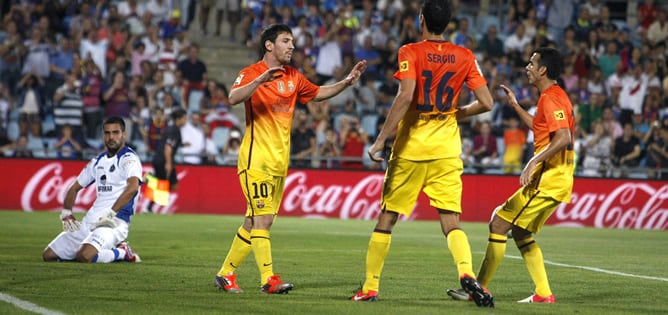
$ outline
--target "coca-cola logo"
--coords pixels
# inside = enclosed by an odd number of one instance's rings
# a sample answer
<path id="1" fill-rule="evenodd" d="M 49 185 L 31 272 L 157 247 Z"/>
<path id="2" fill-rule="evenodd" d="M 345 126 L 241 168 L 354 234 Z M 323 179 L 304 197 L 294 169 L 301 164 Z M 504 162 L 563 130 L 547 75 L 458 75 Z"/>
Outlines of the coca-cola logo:
<path id="1" fill-rule="evenodd" d="M 555 217 L 558 221 L 556 225 L 581 226 L 591 225 L 601 228 L 619 228 L 652 229 L 664 230 L 668 228 L 668 185 L 664 185 L 657 189 L 646 183 L 626 183 L 620 185 L 608 193 L 597 193 L 587 192 L 579 194 L 574 191 L 571 204 L 561 204 L 555 212 Z"/>
<path id="2" fill-rule="evenodd" d="M 62 208 L 63 202 L 70 186 L 76 181 L 77 175 L 66 177 L 63 173 L 64 167 L 61 163 L 53 162 L 45 165 L 36 171 L 30 178 L 22 191 L 20 200 L 21 208 L 25 211 L 30 212 L 34 210 L 56 210 Z M 96 198 L 95 185 L 91 185 L 82 189 L 77 195 L 73 209 L 76 212 L 85 212 L 91 207 Z M 163 213 L 170 213 L 174 212 L 176 208 L 174 204 L 177 199 L 176 193 L 170 197 L 170 203 L 166 206 L 154 206 L 154 212 Z M 137 210 L 143 209 L 148 201 L 143 198 L 140 193 Z M 180 181 L 186 176 L 187 171 L 182 171 L 177 174 Z M 153 171 L 153 167 L 144 167 L 143 172 L 144 173 Z"/>
<path id="3" fill-rule="evenodd" d="M 302 212 L 304 217 L 338 217 L 342 219 L 360 219 L 364 220 L 375 219 L 379 214 L 381 205 L 380 200 L 380 195 L 383 185 L 383 175 L 371 174 L 350 185 L 339 185 L 335 184 L 325 185 L 316 181 L 309 182 L 307 173 L 298 171 L 288 175 L 286 179 L 282 207 L 285 212 Z M 401 217 L 402 220 L 413 219 Z"/>

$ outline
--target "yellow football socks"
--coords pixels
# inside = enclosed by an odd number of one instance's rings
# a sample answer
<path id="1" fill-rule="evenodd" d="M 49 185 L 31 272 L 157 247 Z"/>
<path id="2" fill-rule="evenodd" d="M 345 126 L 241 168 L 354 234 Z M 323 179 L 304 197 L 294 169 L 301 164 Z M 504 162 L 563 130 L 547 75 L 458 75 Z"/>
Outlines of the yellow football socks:
<path id="1" fill-rule="evenodd" d="M 507 245 L 507 236 L 498 234 L 490 233 L 485 254 L 477 278 L 479 282 L 483 287 L 487 288 L 503 259 Z"/>
<path id="2" fill-rule="evenodd" d="M 220 276 L 225 276 L 235 271 L 247 257 L 251 250 L 250 232 L 241 227 L 240 226 L 236 235 L 233 240 L 227 256 L 224 261 L 217 275 Z"/>
<path id="3" fill-rule="evenodd" d="M 536 291 L 535 293 L 542 297 L 547 297 L 553 294 L 550 288 L 544 264 L 544 260 L 541 249 L 535 241 L 533 237 L 530 237 L 522 240 L 516 241 L 516 243 L 523 257 L 531 277 L 536 287 Z"/>
<path id="4" fill-rule="evenodd" d="M 456 229 L 449 232 L 446 238 L 448 247 L 452 255 L 460 277 L 465 274 L 475 277 L 475 275 L 472 269 L 472 258 L 470 246 L 467 236 L 463 230 L 459 229 Z"/>
<path id="5" fill-rule="evenodd" d="M 253 229 L 250 234 L 251 241 L 251 245 L 254 255 L 257 264 L 260 272 L 262 285 L 266 284 L 268 278 L 273 275 L 272 260 L 270 236 L 269 230 L 261 230 Z"/>
<path id="6" fill-rule="evenodd" d="M 391 234 L 387 233 L 376 232 L 374 231 L 369 242 L 366 260 L 366 277 L 362 292 L 368 292 L 369 290 L 378 291 L 379 287 L 380 278 L 386 256 L 389 251 L 391 240 Z"/>

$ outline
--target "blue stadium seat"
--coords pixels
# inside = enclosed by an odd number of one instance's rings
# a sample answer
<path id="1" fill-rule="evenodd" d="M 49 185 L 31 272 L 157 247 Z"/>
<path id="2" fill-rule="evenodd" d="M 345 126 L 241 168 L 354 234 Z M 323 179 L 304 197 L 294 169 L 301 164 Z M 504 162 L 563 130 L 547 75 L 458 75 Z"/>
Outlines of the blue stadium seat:
<path id="1" fill-rule="evenodd" d="M 202 91 L 192 90 L 191 89 L 187 102 L 188 102 L 187 106 L 183 106 L 187 111 L 189 114 L 193 112 L 199 112 L 200 110 L 200 103 L 203 97 L 204 97 L 204 93 Z"/>
<path id="2" fill-rule="evenodd" d="M 477 30 L 477 32 L 483 36 L 487 33 L 488 29 L 491 25 L 493 25 L 497 27 L 497 31 L 501 32 L 500 23 L 498 17 L 492 15 L 488 15 L 486 16 L 479 16 L 477 20 L 476 21 L 476 26 L 473 30 Z"/>
<path id="3" fill-rule="evenodd" d="M 368 135 L 375 138 L 376 137 L 378 116 L 377 114 L 367 114 L 361 117 L 361 126 L 365 131 Z"/>
<path id="4" fill-rule="evenodd" d="M 227 142 L 230 133 L 230 129 L 226 127 L 216 127 L 212 132 L 212 139 L 218 149 L 222 149 Z"/>

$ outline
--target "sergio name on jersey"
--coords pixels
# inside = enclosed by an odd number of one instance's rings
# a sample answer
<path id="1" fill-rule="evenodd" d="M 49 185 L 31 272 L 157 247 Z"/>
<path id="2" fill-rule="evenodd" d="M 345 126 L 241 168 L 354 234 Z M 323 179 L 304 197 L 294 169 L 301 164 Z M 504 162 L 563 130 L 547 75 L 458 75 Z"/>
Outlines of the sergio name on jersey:
<path id="1" fill-rule="evenodd" d="M 398 56 L 399 70 L 393 75 L 397 80 L 410 79 L 416 80 L 416 85 L 412 103 L 399 125 L 393 149 L 392 156 L 415 161 L 448 158 L 459 158 L 461 151 L 461 140 L 455 114 L 457 110 L 457 101 L 464 82 L 471 91 L 487 84 L 471 50 L 444 41 L 424 40 L 420 42 L 408 44 L 401 47 Z"/>
<path id="2" fill-rule="evenodd" d="M 93 205 L 82 221 L 92 224 L 96 222 L 106 209 L 110 209 L 125 189 L 127 185 L 127 180 L 132 177 L 137 177 L 141 184 L 142 172 L 142 166 L 139 158 L 133 150 L 126 146 L 119 150 L 116 155 L 109 157 L 106 151 L 91 160 L 78 176 L 77 181 L 81 186 L 86 187 L 95 183 L 96 193 L 96 199 Z M 139 193 L 137 193 L 128 204 L 124 205 L 117 213 L 117 217 L 129 223 L 131 217 L 134 213 L 137 203 Z"/>

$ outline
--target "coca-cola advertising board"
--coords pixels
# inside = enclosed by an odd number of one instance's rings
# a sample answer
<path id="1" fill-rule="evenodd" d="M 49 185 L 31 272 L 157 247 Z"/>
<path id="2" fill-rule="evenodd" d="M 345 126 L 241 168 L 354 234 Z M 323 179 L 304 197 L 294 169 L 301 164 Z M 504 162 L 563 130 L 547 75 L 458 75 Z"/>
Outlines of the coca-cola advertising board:
<path id="1" fill-rule="evenodd" d="M 583 178 L 576 178 L 571 203 L 560 205 L 547 223 L 551 225 L 638 229 L 655 229 L 664 230 L 668 228 L 668 184 L 664 181 L 653 181 Z M 295 170 L 290 171 L 287 177 L 280 215 L 315 218 L 374 219 L 379 211 L 383 177 L 383 172 L 331 170 Z M 81 161 L 33 160 L 29 159 L 1 159 L 0 171 L 4 178 L 0 182 L 0 209 L 31 211 L 52 211 L 61 209 L 65 193 L 85 164 Z M 179 191 L 171 195 L 169 205 L 153 209 L 161 213 L 244 214 L 246 203 L 239 185 L 235 167 L 223 167 L 178 165 Z M 463 175 L 462 221 L 486 222 L 490 219 L 492 211 L 520 186 L 518 176 Z M 403 220 L 437 220 L 437 213 L 429 204 L 429 199 L 422 193 L 417 201 L 412 216 Z M 82 212 L 89 208 L 95 200 L 95 191 L 91 186 L 79 192 L 74 211 Z M 147 201 L 140 197 L 139 210 L 144 208 Z M 144 172 L 152 171 L 151 165 L 144 165 Z"/>

